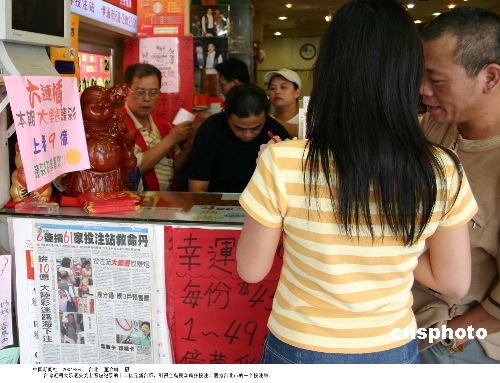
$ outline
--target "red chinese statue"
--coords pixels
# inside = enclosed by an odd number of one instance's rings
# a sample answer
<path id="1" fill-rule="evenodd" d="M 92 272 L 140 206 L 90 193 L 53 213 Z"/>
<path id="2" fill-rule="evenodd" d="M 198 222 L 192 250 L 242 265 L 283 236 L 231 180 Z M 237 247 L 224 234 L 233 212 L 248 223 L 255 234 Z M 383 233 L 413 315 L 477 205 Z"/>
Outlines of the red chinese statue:
<path id="1" fill-rule="evenodd" d="M 63 181 L 69 194 L 75 194 L 91 192 L 112 192 L 125 190 L 125 184 L 128 179 L 129 172 L 133 170 L 137 161 L 133 151 L 135 140 L 135 134 L 129 132 L 124 123 L 121 114 L 115 110 L 122 106 L 127 92 L 127 86 L 123 84 L 109 89 L 98 86 L 93 86 L 85 89 L 81 96 L 82 113 L 91 168 L 86 170 L 70 173 Z"/>

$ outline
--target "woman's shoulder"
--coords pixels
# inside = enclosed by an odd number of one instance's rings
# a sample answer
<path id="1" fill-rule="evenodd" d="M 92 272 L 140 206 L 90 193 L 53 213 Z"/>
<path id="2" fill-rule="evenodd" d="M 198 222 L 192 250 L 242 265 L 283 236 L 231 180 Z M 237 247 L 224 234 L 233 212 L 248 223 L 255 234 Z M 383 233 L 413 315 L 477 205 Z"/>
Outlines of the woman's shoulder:
<path id="1" fill-rule="evenodd" d="M 302 159 L 306 153 L 307 147 L 307 140 L 302 140 L 295 139 L 291 140 L 287 140 L 279 142 L 280 143 L 270 145 L 273 155 L 277 157 L 285 157 L 298 159 Z"/>

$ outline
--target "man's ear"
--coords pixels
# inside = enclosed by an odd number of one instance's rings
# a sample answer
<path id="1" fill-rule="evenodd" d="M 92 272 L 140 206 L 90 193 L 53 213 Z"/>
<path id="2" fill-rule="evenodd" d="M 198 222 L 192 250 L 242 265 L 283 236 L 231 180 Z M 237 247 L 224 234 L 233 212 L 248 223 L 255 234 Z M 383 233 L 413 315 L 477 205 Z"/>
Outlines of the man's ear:
<path id="1" fill-rule="evenodd" d="M 484 71 L 485 81 L 483 89 L 484 93 L 489 94 L 491 93 L 500 86 L 500 65 L 495 63 L 491 63 L 486 65 L 483 70 Z"/>

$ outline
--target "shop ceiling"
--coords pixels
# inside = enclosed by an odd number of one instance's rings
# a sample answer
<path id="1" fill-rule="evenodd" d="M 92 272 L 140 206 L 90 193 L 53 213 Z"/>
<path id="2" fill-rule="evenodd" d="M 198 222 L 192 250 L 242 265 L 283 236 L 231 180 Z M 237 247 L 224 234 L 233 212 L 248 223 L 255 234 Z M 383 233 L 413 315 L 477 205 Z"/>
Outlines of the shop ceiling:
<path id="1" fill-rule="evenodd" d="M 296 0 L 288 2 L 279 0 L 251 0 L 254 6 L 256 26 L 262 28 L 264 38 L 275 37 L 275 32 L 281 32 L 281 37 L 302 37 L 321 36 L 326 29 L 328 24 L 325 20 L 325 16 L 334 14 L 336 9 L 346 2 L 345 0 Z M 488 9 L 500 13 L 500 0 L 470 0 L 466 1 L 460 0 L 451 1 L 441 0 L 415 0 L 411 1 L 400 2 L 403 4 L 413 3 L 414 7 L 408 10 L 415 20 L 421 20 L 423 24 L 434 18 L 433 13 L 446 11 L 448 4 L 452 3 L 457 6 L 466 5 L 476 6 Z M 291 3 L 293 7 L 287 8 L 284 4 Z M 286 20 L 279 20 L 278 17 L 286 17 Z"/>

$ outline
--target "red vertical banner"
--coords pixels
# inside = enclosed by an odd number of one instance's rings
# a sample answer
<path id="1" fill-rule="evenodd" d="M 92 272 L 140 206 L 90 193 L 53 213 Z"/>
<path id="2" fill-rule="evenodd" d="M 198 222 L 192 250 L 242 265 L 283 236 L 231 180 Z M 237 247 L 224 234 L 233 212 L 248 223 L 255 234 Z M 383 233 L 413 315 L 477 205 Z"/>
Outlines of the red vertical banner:
<path id="1" fill-rule="evenodd" d="M 169 121 L 173 120 L 180 107 L 191 111 L 193 108 L 194 74 L 193 69 L 193 38 L 189 36 L 184 37 L 177 37 L 178 41 L 178 52 L 179 56 L 178 61 L 180 63 L 178 68 L 179 74 L 179 93 L 162 93 L 159 103 L 154 112 L 154 114 Z M 139 62 L 139 40 L 129 40 L 125 42 L 124 57 L 124 68 L 132 64 Z"/>
<path id="2" fill-rule="evenodd" d="M 184 36 L 184 22 L 185 4 L 184 0 L 139 0 L 137 6 L 137 37 L 144 37 L 173 36 Z"/>
<path id="3" fill-rule="evenodd" d="M 173 358 L 176 363 L 216 363 L 240 364 L 259 363 L 267 330 L 267 323 L 282 264 L 282 246 L 280 242 L 272 269 L 264 281 L 254 284 L 247 283 L 240 279 L 236 270 L 236 248 L 241 230 L 185 228 L 165 226 L 165 257 L 167 297 L 167 317 L 171 334 Z"/>

